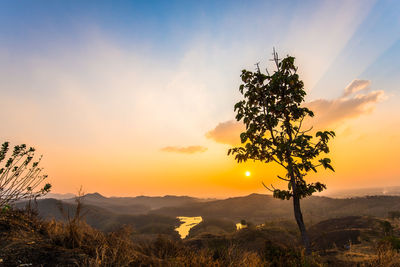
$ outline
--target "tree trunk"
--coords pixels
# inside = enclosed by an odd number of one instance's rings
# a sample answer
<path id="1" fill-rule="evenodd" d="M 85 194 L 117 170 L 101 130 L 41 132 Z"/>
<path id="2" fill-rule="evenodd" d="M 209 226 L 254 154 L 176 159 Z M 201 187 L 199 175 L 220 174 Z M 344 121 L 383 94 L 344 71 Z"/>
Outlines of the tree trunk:
<path id="1" fill-rule="evenodd" d="M 296 221 L 300 231 L 301 235 L 302 242 L 305 248 L 306 252 L 307 255 L 311 254 L 310 240 L 304 224 L 303 218 L 300 205 L 300 200 L 296 193 L 294 193 L 293 200 L 294 213 Z"/>
<path id="2" fill-rule="evenodd" d="M 292 186 L 294 215 L 301 234 L 301 237 L 303 245 L 305 249 L 306 255 L 310 255 L 311 251 L 310 240 L 304 223 L 300 204 L 300 199 L 297 187 L 296 182 L 295 176 L 292 167 L 292 163 L 291 159 L 288 154 L 289 161 L 288 166 L 288 171 L 290 178 L 290 182 Z"/>
<path id="3" fill-rule="evenodd" d="M 289 148 L 286 152 L 287 164 L 288 162 L 287 169 L 290 178 L 290 182 L 292 186 L 293 198 L 294 215 L 301 234 L 302 242 L 305 248 L 306 255 L 310 255 L 311 251 L 310 240 L 304 224 L 303 218 L 300 205 L 300 199 L 298 189 L 297 190 L 296 177 L 293 168 L 293 159 Z M 293 140 L 292 137 L 291 130 L 286 130 L 287 133 L 290 144 L 291 144 Z M 290 118 L 288 114 L 286 114 L 285 123 L 290 126 Z"/>

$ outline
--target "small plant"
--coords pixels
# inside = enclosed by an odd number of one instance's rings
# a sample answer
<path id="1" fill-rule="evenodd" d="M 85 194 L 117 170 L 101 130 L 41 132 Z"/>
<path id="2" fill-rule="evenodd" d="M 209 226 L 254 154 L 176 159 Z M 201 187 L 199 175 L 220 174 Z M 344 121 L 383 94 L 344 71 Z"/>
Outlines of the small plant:
<path id="1" fill-rule="evenodd" d="M 381 225 L 384 236 L 391 236 L 393 233 L 393 227 L 390 222 L 386 221 L 381 221 Z"/>
<path id="2" fill-rule="evenodd" d="M 15 146 L 11 155 L 5 162 L 3 162 L 6 158 L 9 148 L 9 142 L 4 142 L 1 147 L 0 152 L 0 164 L 4 163 L 4 166 L 0 165 L 0 207 L 5 207 L 19 200 L 31 198 L 35 199 L 48 193 L 52 187 L 48 182 L 41 188 L 37 190 L 40 185 L 48 176 L 42 173 L 43 168 L 38 167 L 42 157 L 40 157 L 37 161 L 33 161 L 34 157 L 35 149 L 31 147 L 29 148 L 24 144 Z"/>
<path id="3" fill-rule="evenodd" d="M 385 243 L 389 245 L 390 245 L 391 248 L 397 251 L 400 251 L 400 239 L 398 237 L 392 236 L 385 236 L 381 241 L 382 244 Z"/>
<path id="4" fill-rule="evenodd" d="M 388 213 L 388 217 L 393 220 L 395 219 L 399 219 L 400 217 L 400 211 L 389 211 Z"/>

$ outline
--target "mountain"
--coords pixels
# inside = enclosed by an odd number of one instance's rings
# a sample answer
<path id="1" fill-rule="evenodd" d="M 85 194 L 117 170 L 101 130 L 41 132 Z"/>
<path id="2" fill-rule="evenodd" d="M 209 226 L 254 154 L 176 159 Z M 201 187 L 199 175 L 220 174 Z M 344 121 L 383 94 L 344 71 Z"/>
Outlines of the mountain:
<path id="1" fill-rule="evenodd" d="M 62 199 L 70 199 L 76 197 L 76 195 L 71 193 L 62 194 L 54 193 L 49 193 L 44 196 L 40 198 L 45 198 Z"/>
<path id="2" fill-rule="evenodd" d="M 94 193 L 90 194 L 82 196 L 82 201 L 87 207 L 87 205 L 96 207 L 100 207 L 105 210 L 109 212 L 121 214 L 140 214 L 147 213 L 152 207 L 148 206 L 135 203 L 126 199 L 121 201 L 122 200 L 117 200 L 110 198 L 105 197 L 98 193 Z M 76 204 L 76 198 L 64 199 L 63 202 L 70 204 Z"/>
<path id="3" fill-rule="evenodd" d="M 270 220 L 293 219 L 293 209 L 291 201 L 276 199 L 269 195 L 255 194 L 248 195 L 250 196 L 230 198 L 223 200 L 212 201 L 203 203 L 196 203 L 189 205 L 184 205 L 177 207 L 166 207 L 151 211 L 151 213 L 169 216 L 201 216 L 207 218 L 215 218 L 231 220 L 237 222 L 243 219 L 259 224 Z M 375 196 L 343 199 L 339 199 L 324 197 L 313 196 L 303 199 L 301 202 L 303 214 L 305 221 L 313 223 L 326 219 L 339 217 L 356 215 L 361 216 L 368 216 L 387 217 L 389 211 L 400 211 L 400 196 Z"/>
<path id="4" fill-rule="evenodd" d="M 328 191 L 325 195 L 329 197 L 340 198 L 362 197 L 367 196 L 375 196 L 379 195 L 394 196 L 400 196 L 400 186 L 391 186 L 387 187 L 382 187 L 362 188 L 350 189 L 340 190 Z"/>
<path id="5" fill-rule="evenodd" d="M 123 214 L 143 214 L 155 209 L 166 207 L 174 207 L 184 205 L 190 205 L 199 202 L 204 202 L 204 200 L 190 197 L 186 196 L 175 196 L 153 197 L 144 196 L 132 197 L 112 197 L 108 198 L 96 192 L 97 193 L 93 193 L 87 194 L 82 197 L 83 202 L 88 205 L 99 206 L 112 212 Z M 68 203 L 75 203 L 75 198 L 68 199 L 63 200 Z"/>
<path id="6" fill-rule="evenodd" d="M 190 251 L 195 251 L 193 256 L 211 250 L 210 258 L 216 259 L 221 251 L 231 251 L 220 248 L 234 248 L 238 251 L 261 253 L 270 261 L 274 254 L 279 263 L 289 255 L 296 255 L 290 246 L 299 247 L 298 231 L 293 216 L 292 202 L 276 199 L 269 195 L 256 194 L 219 200 L 205 200 L 187 197 L 168 196 L 160 197 L 109 198 L 97 193 L 85 195 L 81 200 L 83 204 L 81 214 L 88 225 L 106 232 L 99 234 L 83 223 L 80 224 L 84 248 L 90 243 L 96 253 L 99 242 L 88 242 L 86 231 L 104 240 L 115 238 L 118 234 L 132 239 L 136 243 L 129 248 L 138 248 L 143 244 L 139 251 L 141 255 L 154 248 L 150 255 L 161 255 L 162 259 L 166 259 L 164 252 L 173 249 L 181 252 L 187 245 L 187 249 L 179 258 L 184 259 Z M 393 242 L 399 242 L 400 232 L 390 224 L 398 222 L 384 219 L 390 211 L 400 211 L 400 196 L 371 196 L 340 199 L 326 197 L 314 196 L 302 200 L 301 205 L 314 250 L 321 254 L 325 262 L 335 264 L 330 266 L 355 266 L 361 257 L 362 261 L 371 260 L 378 242 L 388 240 L 388 233 L 394 233 Z M 36 247 L 31 254 L 43 258 L 50 252 L 48 258 L 61 257 L 60 261 L 65 262 L 65 257 L 72 258 L 67 249 L 59 248 L 53 252 L 48 247 L 49 238 L 54 238 L 53 242 L 58 246 L 63 239 L 71 237 L 69 225 L 73 225 L 78 202 L 74 199 L 63 200 L 51 199 L 40 199 L 36 202 L 38 212 L 41 218 L 68 221 L 73 223 L 61 224 L 35 219 L 35 213 L 29 213 L 18 222 L 18 209 L 12 209 L 0 219 L 1 245 L 0 258 L 11 261 L 25 256 Z M 180 223 L 176 216 L 203 216 L 203 221 L 191 229 L 187 238 L 181 241 L 176 229 Z M 246 220 L 246 228 L 236 232 L 235 223 Z M 119 244 L 128 244 L 124 242 L 108 243 L 105 247 L 112 249 Z M 390 266 L 387 264 L 378 264 L 371 262 L 368 266 Z M 283 266 L 293 266 L 293 259 L 288 260 Z M 60 240 L 56 235 L 61 229 L 64 234 Z M 52 229 L 50 235 L 43 234 L 46 229 Z M 137 208 L 141 206 L 146 207 L 140 214 Z M 27 203 L 19 202 L 17 206 L 22 207 Z M 351 258 L 354 254 L 362 255 L 358 258 Z M 350 264 L 345 264 L 343 260 L 350 260 Z M 14 232 L 10 235 L 11 228 L 15 228 Z M 127 253 L 126 246 L 122 253 Z M 31 227 L 36 223 L 39 227 Z M 31 235 L 31 239 L 26 238 Z"/>
<path id="7" fill-rule="evenodd" d="M 82 209 L 81 214 L 89 225 L 98 229 L 105 231 L 113 231 L 125 225 L 133 227 L 137 234 L 155 235 L 164 234 L 176 239 L 180 239 L 178 233 L 174 230 L 179 224 L 179 220 L 172 216 L 168 216 L 160 214 L 154 214 L 150 213 L 151 210 L 166 207 L 185 205 L 190 205 L 191 203 L 204 202 L 204 200 L 185 196 L 175 196 L 153 197 L 142 196 L 136 197 L 106 197 L 98 193 L 90 193 L 81 197 Z M 61 199 L 44 198 L 36 200 L 36 207 L 41 217 L 46 219 L 67 220 L 74 217 L 77 205 L 77 198 Z M 18 202 L 17 207 L 22 208 L 26 206 L 27 202 Z"/>
<path id="8" fill-rule="evenodd" d="M 165 234 L 176 237 L 175 227 L 179 225 L 178 216 L 202 216 L 204 220 L 223 220 L 227 222 L 237 223 L 243 220 L 255 224 L 260 224 L 271 221 L 293 220 L 293 209 L 291 201 L 276 199 L 269 195 L 256 194 L 240 197 L 236 197 L 220 200 L 212 200 L 206 201 L 199 199 L 183 196 L 146 197 L 146 196 L 122 198 L 110 197 L 105 197 L 98 193 L 86 194 L 82 199 L 83 207 L 82 213 L 88 224 L 98 229 L 108 231 L 116 229 L 126 224 L 135 228 L 138 233 Z M 301 200 L 303 216 L 307 224 L 314 224 L 327 219 L 349 216 L 373 216 L 383 218 L 387 217 L 389 211 L 400 211 L 400 196 L 375 196 L 340 199 L 316 196 L 312 196 Z M 36 202 L 41 217 L 65 220 L 74 216 L 76 205 L 76 199 L 59 200 L 53 199 L 41 199 Z M 18 203 L 19 207 L 23 207 L 25 203 Z"/>
<path id="9" fill-rule="evenodd" d="M 106 208 L 85 203 L 81 206 L 80 216 L 86 221 L 86 223 L 95 228 L 106 232 L 115 231 L 124 226 L 131 226 L 137 235 L 141 235 L 145 234 L 150 236 L 153 235 L 163 234 L 175 239 L 179 239 L 178 233 L 174 230 L 179 224 L 179 220 L 176 218 L 168 216 L 156 214 L 126 214 L 122 213 L 116 208 L 117 212 L 113 212 Z M 67 221 L 74 218 L 77 208 L 77 203 L 68 202 L 54 199 L 40 199 L 34 204 L 32 204 L 33 208 L 36 208 L 41 218 L 49 220 L 54 219 L 60 221 Z M 23 208 L 26 206 L 26 202 L 19 202 L 17 205 L 18 208 Z"/>

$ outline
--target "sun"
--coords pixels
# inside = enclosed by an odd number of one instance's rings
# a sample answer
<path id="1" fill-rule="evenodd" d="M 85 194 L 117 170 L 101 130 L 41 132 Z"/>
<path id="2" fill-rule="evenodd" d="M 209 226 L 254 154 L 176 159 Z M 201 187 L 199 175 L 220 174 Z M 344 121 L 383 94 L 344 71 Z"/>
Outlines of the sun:
<path id="1" fill-rule="evenodd" d="M 246 177 L 249 177 L 251 175 L 250 171 L 246 171 L 245 174 Z"/>

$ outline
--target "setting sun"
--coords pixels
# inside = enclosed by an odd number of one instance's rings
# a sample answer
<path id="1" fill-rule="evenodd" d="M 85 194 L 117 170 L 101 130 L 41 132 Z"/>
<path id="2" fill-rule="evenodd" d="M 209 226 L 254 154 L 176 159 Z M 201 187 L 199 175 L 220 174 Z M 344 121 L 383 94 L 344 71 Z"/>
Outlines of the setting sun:
<path id="1" fill-rule="evenodd" d="M 400 1 L 380 0 L 187 1 L 178 0 L 130 1 L 0 1 L 0 258 L 1 266 L 45 265 L 64 266 L 72 262 L 79 266 L 250 266 L 400 266 L 400 163 Z"/>

